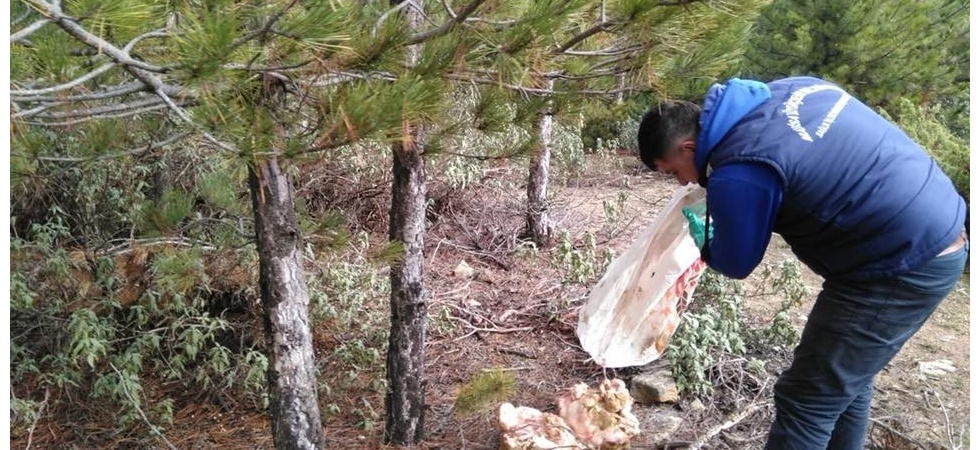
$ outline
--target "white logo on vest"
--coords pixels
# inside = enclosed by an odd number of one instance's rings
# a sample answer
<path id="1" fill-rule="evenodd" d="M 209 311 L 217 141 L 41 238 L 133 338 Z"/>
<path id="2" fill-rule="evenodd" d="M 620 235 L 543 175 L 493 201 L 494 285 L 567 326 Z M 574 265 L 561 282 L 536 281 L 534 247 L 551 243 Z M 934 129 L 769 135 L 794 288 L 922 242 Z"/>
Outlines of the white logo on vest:
<path id="1" fill-rule="evenodd" d="M 787 115 L 788 120 L 787 125 L 799 135 L 802 140 L 809 142 L 813 142 L 813 138 L 800 121 L 800 108 L 803 104 L 805 97 L 814 93 L 827 90 L 831 90 L 839 92 L 841 96 L 824 118 L 814 133 L 817 138 L 822 138 L 830 128 L 851 97 L 851 96 L 841 89 L 832 85 L 821 84 L 810 86 L 796 90 L 784 104 L 784 108 L 782 112 Z"/>

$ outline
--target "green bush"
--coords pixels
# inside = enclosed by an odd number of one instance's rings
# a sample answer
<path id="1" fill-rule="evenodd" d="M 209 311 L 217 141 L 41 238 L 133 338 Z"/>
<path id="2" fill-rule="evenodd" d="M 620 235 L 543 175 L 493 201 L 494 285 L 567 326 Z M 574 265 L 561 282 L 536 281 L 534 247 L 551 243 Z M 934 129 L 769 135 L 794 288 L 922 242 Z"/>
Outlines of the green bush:
<path id="1" fill-rule="evenodd" d="M 708 372 L 721 353 L 741 355 L 746 352 L 742 319 L 743 288 L 738 281 L 729 279 L 708 268 L 702 276 L 693 296 L 692 309 L 684 313 L 682 322 L 672 338 L 665 352 L 665 357 L 669 361 L 672 373 L 680 391 L 696 395 L 708 395 L 713 391 L 713 385 L 708 377 Z"/>
<path id="2" fill-rule="evenodd" d="M 620 123 L 620 128 L 619 143 L 621 147 L 629 150 L 632 154 L 637 155 L 639 154 L 638 141 L 638 134 L 640 121 L 638 117 L 629 117 Z"/>
<path id="3" fill-rule="evenodd" d="M 247 246 L 250 235 L 242 174 L 220 168 L 221 159 L 203 149 L 186 148 L 161 155 L 142 150 L 137 143 L 155 133 L 141 122 L 98 123 L 59 133 L 22 128 L 11 138 L 12 203 L 10 335 L 12 404 L 16 406 L 13 431 L 29 425 L 41 414 L 80 414 L 89 407 L 112 411 L 118 429 L 171 422 L 173 400 L 157 386 L 169 382 L 206 395 L 230 395 L 261 408 L 266 399 L 264 339 L 254 337 L 256 297 L 251 281 L 255 262 L 254 248 Z M 119 151 L 129 145 L 137 150 Z M 41 401 L 47 391 L 53 395 Z"/>
<path id="4" fill-rule="evenodd" d="M 704 272 L 694 293 L 691 308 L 684 313 L 682 322 L 671 339 L 664 356 L 670 364 L 672 373 L 680 391 L 699 396 L 710 395 L 715 387 L 711 372 L 717 363 L 727 357 L 740 357 L 750 353 L 764 359 L 773 354 L 774 349 L 784 351 L 795 345 L 799 339 L 799 334 L 790 319 L 789 309 L 799 306 L 811 294 L 804 282 L 797 260 L 787 260 L 778 264 L 764 264 L 759 271 L 761 278 L 758 283 L 759 289 L 750 295 L 774 296 L 780 299 L 780 305 L 768 325 L 761 328 L 746 327 L 743 309 L 745 294 L 741 282 L 729 279 L 709 268 Z M 750 358 L 747 362 L 748 366 L 764 366 L 761 359 Z"/>
<path id="5" fill-rule="evenodd" d="M 608 142 L 617 140 L 621 134 L 620 121 L 612 115 L 604 115 L 602 116 L 587 118 L 584 122 L 581 132 L 582 142 L 587 153 L 594 153 L 600 150 L 602 142 Z"/>

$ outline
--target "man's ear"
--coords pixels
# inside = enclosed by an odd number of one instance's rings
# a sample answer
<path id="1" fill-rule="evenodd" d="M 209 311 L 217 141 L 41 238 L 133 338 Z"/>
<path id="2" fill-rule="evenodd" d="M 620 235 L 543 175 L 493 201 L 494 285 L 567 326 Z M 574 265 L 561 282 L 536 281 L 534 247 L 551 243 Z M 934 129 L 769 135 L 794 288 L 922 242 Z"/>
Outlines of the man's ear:
<path id="1" fill-rule="evenodd" d="M 695 139 L 685 139 L 680 143 L 680 148 L 683 153 L 688 153 L 693 154 L 695 151 Z"/>

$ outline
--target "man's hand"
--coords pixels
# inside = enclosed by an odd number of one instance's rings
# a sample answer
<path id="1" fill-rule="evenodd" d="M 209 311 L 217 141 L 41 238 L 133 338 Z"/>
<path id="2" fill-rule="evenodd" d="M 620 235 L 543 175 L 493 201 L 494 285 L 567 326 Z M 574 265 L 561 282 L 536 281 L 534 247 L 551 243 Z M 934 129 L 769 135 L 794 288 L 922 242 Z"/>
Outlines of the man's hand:
<path id="1" fill-rule="evenodd" d="M 685 207 L 682 212 L 689 222 L 689 232 L 698 247 L 703 249 L 705 240 L 705 224 L 703 219 L 695 212 L 692 209 Z M 713 237 L 713 231 L 711 226 L 707 231 L 708 240 Z"/>

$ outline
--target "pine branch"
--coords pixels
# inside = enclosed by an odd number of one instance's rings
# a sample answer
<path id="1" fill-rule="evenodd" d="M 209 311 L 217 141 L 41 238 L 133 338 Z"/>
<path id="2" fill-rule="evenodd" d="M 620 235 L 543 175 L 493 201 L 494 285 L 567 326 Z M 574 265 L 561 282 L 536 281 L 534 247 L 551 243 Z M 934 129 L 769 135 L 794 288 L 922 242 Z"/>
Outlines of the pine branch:
<path id="1" fill-rule="evenodd" d="M 163 69 L 143 63 L 134 59 L 125 51 L 115 46 L 90 32 L 62 12 L 59 5 L 40 0 L 27 0 L 60 27 L 74 37 L 91 47 L 97 48 L 121 65 L 131 74 L 144 83 L 176 114 L 184 121 L 194 126 L 207 140 L 221 149 L 234 153 L 238 153 L 232 146 L 219 140 L 192 120 L 189 115 L 170 96 L 182 97 L 187 103 L 192 101 L 182 89 L 165 84 L 155 72 L 163 72 Z M 269 28 L 285 10 L 267 21 Z M 62 126 L 71 124 L 67 122 L 46 125 Z M 299 0 L 294 0 L 286 9 L 295 4 Z M 150 109 L 160 109 L 154 106 Z M 110 115 L 101 117 L 114 117 Z"/>
<path id="2" fill-rule="evenodd" d="M 84 115 L 79 118 L 60 122 L 26 122 L 29 124 L 50 127 L 58 127 L 71 126 L 97 119 L 104 119 L 130 117 L 136 115 L 151 112 L 168 109 L 168 105 L 159 102 L 158 104 L 141 108 L 123 110 L 118 112 L 98 114 Z"/>
<path id="3" fill-rule="evenodd" d="M 71 81 L 59 85 L 41 89 L 12 90 L 10 93 L 12 101 L 46 101 L 46 98 L 31 98 L 34 97 L 70 89 L 88 81 L 106 72 L 116 66 L 116 63 L 110 63 L 102 66 Z M 166 37 L 170 34 L 165 30 L 155 30 L 138 36 L 131 40 L 122 50 L 128 54 L 137 43 L 145 39 L 153 37 Z M 65 100 L 64 97 L 56 100 Z M 175 92 L 177 88 L 172 88 Z"/>
<path id="4" fill-rule="evenodd" d="M 42 112 L 57 105 L 49 104 L 41 105 L 25 111 L 20 111 L 20 109 L 16 103 L 13 103 L 12 107 L 13 106 L 15 113 L 11 115 L 11 119 L 22 117 L 30 117 L 38 113 Z"/>
<path id="5" fill-rule="evenodd" d="M 11 26 L 15 26 L 20 23 L 27 19 L 34 11 L 31 9 L 26 9 L 20 16 L 11 20 Z"/>
<path id="6" fill-rule="evenodd" d="M 11 96 L 11 100 L 15 101 L 32 102 L 42 102 L 69 103 L 84 101 L 103 100 L 135 93 L 147 90 L 147 86 L 143 83 L 138 81 L 134 81 L 107 88 L 94 92 L 67 96 L 15 97 L 12 91 Z M 51 107 L 56 105 L 47 105 Z M 171 88 L 176 89 L 176 87 Z"/>
<path id="7" fill-rule="evenodd" d="M 588 38 L 603 31 L 608 31 L 614 22 L 610 20 L 606 20 L 597 24 L 590 28 L 574 36 L 564 44 L 555 49 L 554 53 L 561 54 Z"/>
<path id="8" fill-rule="evenodd" d="M 45 19 L 41 19 L 37 21 L 13 34 L 10 35 L 10 42 L 12 43 L 20 41 L 25 39 L 29 35 L 35 32 L 41 28 L 48 23 L 50 23 L 50 20 Z"/>
<path id="9" fill-rule="evenodd" d="M 612 47 L 608 47 L 602 50 L 567 50 L 563 52 L 565 55 L 576 56 L 583 56 L 587 57 L 596 56 L 615 56 L 634 53 L 643 49 L 643 45 L 634 45 L 620 48 Z"/>
<path id="10" fill-rule="evenodd" d="M 278 22 L 285 13 L 297 4 L 299 0 L 293 0 L 281 10 L 275 13 L 258 29 L 246 35 L 236 39 L 229 46 L 225 53 L 229 54 L 243 45 L 255 39 L 263 38 L 267 34 L 272 32 L 272 28 L 276 22 Z"/>
<path id="11" fill-rule="evenodd" d="M 591 70 L 587 71 L 588 75 L 578 75 L 574 76 L 565 74 L 557 74 L 550 77 L 549 78 L 571 81 L 582 81 L 613 77 L 625 73 L 626 71 L 619 68 L 614 68 L 599 70 L 596 67 Z"/>
<path id="12" fill-rule="evenodd" d="M 98 76 L 107 72 L 118 65 L 113 62 L 101 66 L 96 69 L 66 83 L 41 89 L 11 90 L 10 93 L 12 101 L 36 101 L 33 97 L 70 89 L 86 82 Z"/>
<path id="13" fill-rule="evenodd" d="M 377 31 L 387 18 L 393 14 L 397 13 L 408 6 L 411 2 L 400 2 L 395 6 L 384 13 L 378 18 L 373 27 L 371 33 L 372 37 L 376 35 Z"/>
<path id="14" fill-rule="evenodd" d="M 634 60 L 636 56 L 635 54 L 624 54 L 602 61 L 598 62 L 589 68 L 587 72 L 592 73 L 597 73 L 601 69 L 608 66 L 617 64 L 624 61 Z M 616 75 L 622 70 L 613 69 L 612 70 L 615 72 L 610 75 Z"/>
<path id="15" fill-rule="evenodd" d="M 361 80 L 370 81 L 376 80 L 389 81 L 394 81 L 398 78 L 392 74 L 384 72 L 374 72 L 360 73 L 340 71 L 329 71 L 321 75 L 317 76 L 305 83 L 311 87 L 322 87 L 329 86 Z"/>
<path id="16" fill-rule="evenodd" d="M 473 0 L 468 4 L 457 14 L 453 13 L 449 5 L 443 2 L 443 4 L 451 18 L 438 28 L 413 35 L 407 41 L 408 45 L 412 45 L 417 44 L 429 39 L 447 34 L 456 26 L 466 20 L 485 0 Z"/>
<path id="17" fill-rule="evenodd" d="M 539 96 L 546 97 L 554 95 L 572 95 L 576 94 L 583 95 L 608 96 L 613 96 L 620 93 L 641 92 L 646 92 L 646 89 L 638 88 L 633 86 L 608 89 L 588 89 L 552 90 L 545 88 L 539 88 L 501 82 L 497 79 L 473 77 L 456 74 L 447 74 L 442 77 L 449 80 L 458 81 L 472 84 L 489 85 L 518 92 L 524 95 L 531 96 Z"/>
<path id="18" fill-rule="evenodd" d="M 72 18 L 64 14 L 59 5 L 42 0 L 26 0 L 37 8 L 42 14 L 72 36 L 91 47 L 99 49 L 120 64 L 125 65 L 130 72 L 139 70 L 148 72 L 163 73 L 167 71 L 163 68 L 134 59 L 126 52 L 85 29 Z"/>
<path id="19" fill-rule="evenodd" d="M 295 63 L 286 65 L 261 67 L 253 67 L 249 65 L 238 63 L 231 63 L 223 65 L 223 68 L 231 70 L 242 70 L 250 72 L 281 72 L 301 68 L 314 62 L 314 59 L 308 59 Z"/>
<path id="20" fill-rule="evenodd" d="M 692 4 L 707 1 L 705 0 L 663 0 L 653 5 L 654 7 L 675 6 L 684 6 Z"/>
<path id="21" fill-rule="evenodd" d="M 127 103 L 123 103 L 113 104 L 90 108 L 54 112 L 47 114 L 37 116 L 37 118 L 46 119 L 69 119 L 84 118 L 109 114 L 119 113 L 131 110 L 140 109 L 164 104 L 160 98 L 153 97 Z"/>
<path id="22" fill-rule="evenodd" d="M 610 19 L 604 18 L 600 22 L 574 36 L 556 49 L 553 53 L 560 54 L 564 53 L 583 41 L 594 35 L 604 31 L 610 31 L 620 24 L 628 22 L 623 19 Z M 653 5 L 654 7 L 673 6 L 682 6 L 705 1 L 703 0 L 663 0 Z M 603 9 L 603 17 L 606 13 Z"/>

